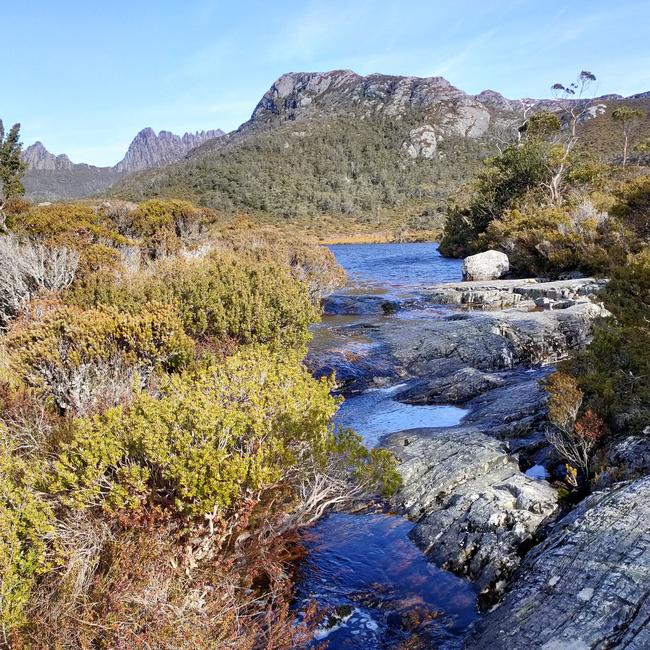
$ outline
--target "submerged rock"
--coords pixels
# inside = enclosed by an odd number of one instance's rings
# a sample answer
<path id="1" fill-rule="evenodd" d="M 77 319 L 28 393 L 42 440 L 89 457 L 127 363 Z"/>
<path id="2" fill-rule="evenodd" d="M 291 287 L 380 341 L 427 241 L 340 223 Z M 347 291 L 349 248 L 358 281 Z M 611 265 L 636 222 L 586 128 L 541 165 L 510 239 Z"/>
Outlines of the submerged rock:
<path id="1" fill-rule="evenodd" d="M 470 256 L 464 259 L 462 272 L 464 280 L 473 281 L 477 281 L 492 280 L 501 278 L 508 273 L 510 267 L 508 256 L 504 253 L 494 250 L 490 250 L 485 252 Z"/>
<path id="2" fill-rule="evenodd" d="M 551 535 L 527 555 L 506 598 L 480 621 L 466 644 L 467 648 L 493 649 L 498 648 L 520 649 L 541 648 L 548 650 L 569 648 L 582 649 L 594 648 L 641 649 L 650 647 L 650 497 L 650 476 L 633 482 L 620 484 L 606 491 L 592 495 L 556 525 Z"/>

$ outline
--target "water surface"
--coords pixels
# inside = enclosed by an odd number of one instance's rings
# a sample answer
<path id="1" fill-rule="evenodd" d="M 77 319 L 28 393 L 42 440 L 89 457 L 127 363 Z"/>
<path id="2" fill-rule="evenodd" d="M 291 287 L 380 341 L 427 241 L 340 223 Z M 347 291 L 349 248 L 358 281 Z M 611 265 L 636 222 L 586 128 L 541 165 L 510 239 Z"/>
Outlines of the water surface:
<path id="1" fill-rule="evenodd" d="M 318 632 L 316 641 L 327 640 L 329 650 L 361 649 L 387 650 L 417 633 L 431 647 L 448 649 L 461 647 L 463 633 L 477 616 L 477 597 L 473 584 L 431 564 L 407 536 L 414 525 L 402 516 L 383 514 L 346 514 L 334 513 L 323 519 L 310 530 L 307 540 L 308 558 L 304 566 L 298 592 L 298 605 L 313 600 L 332 613 Z M 460 280 L 462 262 L 441 258 L 434 243 L 412 244 L 338 245 L 330 247 L 348 274 L 349 284 L 343 294 L 360 298 L 359 310 L 327 316 L 316 329 L 310 353 L 316 374 L 336 371 L 339 380 L 381 376 L 394 385 L 387 388 L 371 388 L 346 399 L 335 419 L 336 424 L 353 429 L 362 435 L 369 446 L 375 446 L 384 434 L 412 428 L 454 426 L 467 412 L 454 406 L 407 405 L 394 401 L 393 396 L 399 387 L 397 374 L 391 370 L 394 361 L 381 346 L 353 326 L 362 322 L 370 327 L 383 319 L 408 317 L 409 309 L 393 314 L 372 312 L 373 304 L 362 296 L 415 297 L 423 286 Z M 449 309 L 431 307 L 430 317 L 443 317 Z"/>
<path id="2" fill-rule="evenodd" d="M 349 244 L 333 245 L 329 247 L 339 263 L 347 272 L 350 284 L 354 286 L 365 285 L 390 289 L 406 287 L 411 288 L 420 288 L 433 284 L 458 281 L 462 279 L 462 260 L 443 258 L 438 252 L 438 244 L 431 242 L 423 243 L 391 244 Z"/>

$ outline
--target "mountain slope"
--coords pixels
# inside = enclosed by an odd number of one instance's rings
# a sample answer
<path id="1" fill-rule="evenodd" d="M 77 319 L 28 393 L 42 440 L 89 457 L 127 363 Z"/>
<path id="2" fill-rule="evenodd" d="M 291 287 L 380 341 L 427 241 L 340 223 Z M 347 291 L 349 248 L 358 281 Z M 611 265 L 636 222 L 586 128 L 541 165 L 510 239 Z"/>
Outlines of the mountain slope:
<path id="1" fill-rule="evenodd" d="M 124 178 L 111 192 L 115 195 L 135 199 L 157 196 L 182 196 L 224 211 L 252 211 L 277 219 L 302 219 L 316 231 L 324 229 L 324 222 L 347 221 L 361 226 L 394 223 L 397 214 L 408 228 L 417 222 L 422 227 L 435 227 L 440 221 L 438 210 L 447 195 L 459 186 L 494 149 L 495 134 L 514 130 L 519 123 L 518 104 L 493 93 L 484 102 L 458 89 L 440 77 L 426 79 L 380 75 L 362 77 L 346 70 L 324 73 L 292 73 L 281 76 L 260 100 L 249 121 L 227 136 L 200 146 L 178 164 Z"/>
<path id="2" fill-rule="evenodd" d="M 64 154 L 56 156 L 48 151 L 40 141 L 26 148 L 23 153 L 23 159 L 27 164 L 27 171 L 24 178 L 27 197 L 38 200 L 54 200 L 86 197 L 105 190 L 118 179 L 128 173 L 162 166 L 178 161 L 192 149 L 212 139 L 223 135 L 223 130 L 215 130 L 187 133 L 181 136 L 165 131 L 156 134 L 150 127 L 139 132 L 131 143 L 123 159 L 112 167 L 98 167 L 81 163 L 76 165 Z"/>
<path id="3" fill-rule="evenodd" d="M 289 73 L 281 76 L 262 97 L 249 120 L 235 132 L 202 145 L 176 164 L 123 178 L 112 190 L 113 195 L 138 200 L 153 197 L 183 197 L 225 212 L 251 212 L 275 221 L 298 220 L 315 233 L 355 230 L 438 228 L 446 198 L 473 176 L 483 159 L 516 139 L 516 130 L 524 122 L 524 106 L 529 113 L 539 110 L 566 111 L 566 103 L 551 99 L 509 100 L 491 89 L 471 96 L 441 78 L 404 77 L 375 74 L 363 77 L 345 69 L 322 73 Z M 597 99 L 580 126 L 592 151 L 608 159 L 618 155 L 620 137 L 610 112 L 622 101 L 650 106 L 650 100 L 641 96 L 631 101 L 611 94 Z"/>

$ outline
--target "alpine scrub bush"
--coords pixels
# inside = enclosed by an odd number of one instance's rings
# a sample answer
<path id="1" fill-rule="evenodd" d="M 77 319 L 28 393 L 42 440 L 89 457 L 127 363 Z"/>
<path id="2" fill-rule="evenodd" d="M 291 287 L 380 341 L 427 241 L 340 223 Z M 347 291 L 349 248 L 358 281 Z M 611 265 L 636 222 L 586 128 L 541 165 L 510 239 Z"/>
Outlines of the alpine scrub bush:
<path id="1" fill-rule="evenodd" d="M 25 607 L 36 581 L 48 568 L 48 540 L 53 532 L 54 514 L 49 504 L 34 487 L 39 477 L 40 465 L 32 459 L 23 458 L 16 453 L 7 429 L 0 423 L 0 637 L 5 644 L 12 631 L 25 623 Z"/>
<path id="2" fill-rule="evenodd" d="M 258 343 L 291 347 L 302 347 L 309 339 L 308 327 L 319 318 L 310 300 L 307 286 L 293 278 L 288 271 L 268 261 L 257 262 L 237 258 L 234 254 L 214 253 L 207 258 L 194 260 L 175 259 L 160 262 L 148 271 L 116 280 L 111 274 L 97 274 L 71 292 L 67 301 L 83 306 L 110 305 L 124 311 L 137 311 L 152 302 L 171 305 L 182 323 L 185 333 L 197 340 L 225 341 L 230 340 L 240 344 Z"/>
<path id="3" fill-rule="evenodd" d="M 586 405 L 603 418 L 610 428 L 618 432 L 642 434 L 650 418 L 650 254 L 647 250 L 632 258 L 628 265 L 615 269 L 610 281 L 602 293 L 604 303 L 614 316 L 604 320 L 595 327 L 593 343 L 566 366 L 574 375 L 585 394 Z"/>
<path id="4" fill-rule="evenodd" d="M 121 234 L 140 243 L 148 257 L 155 259 L 177 254 L 183 246 L 197 241 L 205 232 L 207 227 L 216 221 L 216 214 L 210 210 L 196 207 L 189 202 L 178 200 L 162 200 L 154 199 L 140 203 L 135 209 L 113 210 L 109 203 L 101 212 L 114 221 Z"/>
<path id="5" fill-rule="evenodd" d="M 51 248 L 26 241 L 19 241 L 14 235 L 0 236 L 0 327 L 5 327 L 11 319 L 15 317 L 31 298 L 44 291 L 60 291 L 68 287 L 74 280 L 79 261 L 79 253 L 67 248 Z"/>
<path id="6" fill-rule="evenodd" d="M 119 263 L 119 254 L 117 249 L 128 244 L 129 240 L 118 232 L 110 221 L 101 215 L 99 210 L 88 204 L 80 203 L 55 203 L 50 205 L 35 206 L 9 217 L 8 224 L 11 231 L 20 237 L 28 237 L 33 241 L 49 247 L 64 248 L 77 252 L 79 256 L 79 276 L 104 268 L 116 268 Z"/>
<path id="7" fill-rule="evenodd" d="M 184 334 L 182 325 L 170 306 L 152 304 L 132 313 L 120 311 L 114 307 L 102 306 L 86 310 L 71 306 L 59 308 L 41 320 L 23 326 L 19 321 L 7 335 L 7 345 L 13 369 L 26 385 L 35 389 L 44 397 L 52 397 L 58 408 L 64 411 L 83 412 L 86 401 L 93 398 L 93 394 L 106 388 L 106 384 L 89 385 L 88 377 L 99 378 L 130 367 L 136 370 L 143 384 L 158 369 L 168 372 L 178 371 L 192 359 L 194 346 L 192 340 Z"/>
<path id="8" fill-rule="evenodd" d="M 271 226 L 262 226 L 244 218 L 239 218 L 231 225 L 214 230 L 211 234 L 210 243 L 214 249 L 232 252 L 239 258 L 260 262 L 279 264 L 287 267 L 295 279 L 307 284 L 312 301 L 317 305 L 323 296 L 345 283 L 345 272 L 338 264 L 332 252 L 326 246 L 318 246 L 301 238 L 296 231 L 283 232 Z"/>
<path id="9" fill-rule="evenodd" d="M 297 498 L 296 487 L 302 478 L 344 458 L 349 479 L 391 490 L 395 485 L 387 457 L 367 452 L 358 438 L 337 438 L 329 423 L 337 407 L 329 381 L 315 381 L 301 363 L 298 354 L 278 355 L 256 346 L 226 359 L 222 365 L 165 379 L 157 397 L 141 392 L 128 407 L 117 407 L 93 418 L 75 420 L 69 441 L 62 445 L 50 487 L 69 506 L 79 508 L 100 505 L 112 512 L 154 504 L 173 507 L 181 516 L 194 518 L 213 513 L 223 522 L 242 500 L 272 502 L 271 494 L 276 494 L 277 507 L 290 508 Z M 274 512 L 267 507 L 263 515 L 270 518 Z M 383 485 L 384 472 L 389 484 Z"/>

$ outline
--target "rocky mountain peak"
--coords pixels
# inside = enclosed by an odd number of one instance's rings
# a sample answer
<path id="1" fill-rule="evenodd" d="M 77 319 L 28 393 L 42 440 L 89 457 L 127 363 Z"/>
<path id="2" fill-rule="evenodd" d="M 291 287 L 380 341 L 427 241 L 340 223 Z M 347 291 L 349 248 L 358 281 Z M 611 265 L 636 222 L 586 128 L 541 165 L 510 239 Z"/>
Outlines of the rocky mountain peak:
<path id="1" fill-rule="evenodd" d="M 73 165 L 67 155 L 63 154 L 57 156 L 49 152 L 41 142 L 37 141 L 32 145 L 26 148 L 23 152 L 22 156 L 29 169 L 50 170 L 62 170 L 71 169 Z"/>
<path id="2" fill-rule="evenodd" d="M 336 70 L 327 72 L 313 72 L 287 73 L 277 79 L 258 104 L 252 116 L 252 122 L 264 122 L 275 118 L 295 120 L 310 114 L 341 112 L 354 112 L 366 115 L 382 113 L 388 116 L 397 117 L 408 111 L 433 108 L 442 102 L 455 101 L 471 103 L 472 98 L 442 77 L 421 77 L 374 74 L 363 77 L 349 70 Z"/>
<path id="3" fill-rule="evenodd" d="M 148 127 L 139 132 L 131 143 L 124 158 L 113 168 L 119 173 L 125 173 L 158 167 L 178 161 L 192 149 L 211 139 L 217 138 L 225 134 L 220 129 L 188 133 L 180 136 L 168 131 L 160 131 L 157 135 L 152 128 Z"/>

